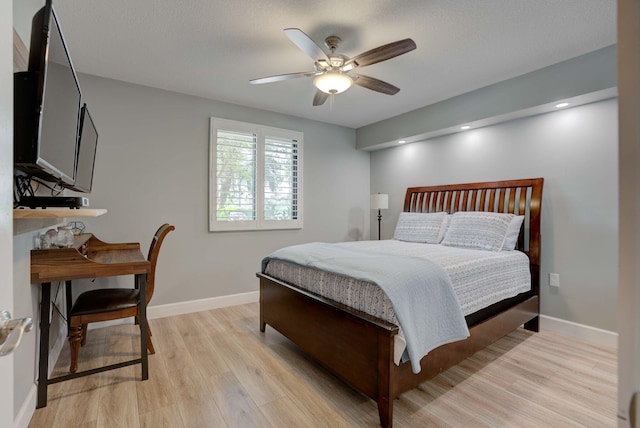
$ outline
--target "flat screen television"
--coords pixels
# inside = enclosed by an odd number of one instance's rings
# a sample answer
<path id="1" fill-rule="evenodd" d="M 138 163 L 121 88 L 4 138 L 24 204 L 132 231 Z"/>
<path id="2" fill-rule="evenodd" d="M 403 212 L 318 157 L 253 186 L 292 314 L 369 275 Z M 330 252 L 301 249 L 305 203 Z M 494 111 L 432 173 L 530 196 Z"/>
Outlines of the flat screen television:
<path id="1" fill-rule="evenodd" d="M 74 185 L 64 185 L 68 188 L 80 192 L 91 193 L 98 137 L 98 134 L 94 123 L 86 104 L 84 104 L 81 111 L 80 129 L 78 145 L 78 154 L 76 164 L 76 168 L 75 181 Z"/>
<path id="2" fill-rule="evenodd" d="M 14 74 L 14 167 L 27 174 L 49 181 L 71 186 L 75 184 L 75 178 L 82 94 L 80 87 L 58 19 L 51 1 L 47 0 L 46 5 L 35 14 L 32 23 L 28 71 Z"/>

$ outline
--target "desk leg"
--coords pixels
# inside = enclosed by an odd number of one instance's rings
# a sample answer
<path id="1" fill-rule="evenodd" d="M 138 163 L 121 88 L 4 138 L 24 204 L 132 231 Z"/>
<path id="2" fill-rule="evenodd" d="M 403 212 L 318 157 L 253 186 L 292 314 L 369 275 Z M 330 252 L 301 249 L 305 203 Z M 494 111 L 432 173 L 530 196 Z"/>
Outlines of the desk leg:
<path id="1" fill-rule="evenodd" d="M 41 284 L 40 320 L 40 335 L 39 358 L 38 391 L 37 389 L 37 403 L 36 408 L 41 408 L 47 405 L 48 370 L 49 346 L 50 317 L 51 295 L 51 282 Z"/>
<path id="2" fill-rule="evenodd" d="M 142 380 L 148 380 L 148 335 L 146 309 L 147 304 L 146 301 L 146 285 L 147 278 L 146 274 L 137 274 L 135 280 L 136 284 L 139 288 L 140 305 L 139 306 L 140 310 L 139 323 L 141 342 L 141 356 L 142 376 Z"/>

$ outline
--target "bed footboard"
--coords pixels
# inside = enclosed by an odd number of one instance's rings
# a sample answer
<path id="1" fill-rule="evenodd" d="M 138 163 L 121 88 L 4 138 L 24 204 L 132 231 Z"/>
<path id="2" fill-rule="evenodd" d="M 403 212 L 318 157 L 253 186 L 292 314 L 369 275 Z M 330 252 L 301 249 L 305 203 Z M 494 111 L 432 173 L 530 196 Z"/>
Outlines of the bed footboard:
<path id="1" fill-rule="evenodd" d="M 394 336 L 398 334 L 398 327 L 324 298 L 311 294 L 264 274 L 256 274 L 260 279 L 260 328 L 263 332 L 268 324 L 295 343 L 308 354 L 352 386 L 377 402 L 381 424 L 386 427 L 391 426 L 393 402 L 395 397 L 393 351 Z"/>
<path id="2" fill-rule="evenodd" d="M 352 386 L 377 402 L 381 426 L 391 428 L 393 415 L 393 400 L 401 394 L 432 378 L 521 326 L 538 318 L 539 297 L 535 295 L 512 307 L 471 327 L 469 339 L 448 344 L 435 349 L 421 360 L 421 372 L 414 375 L 408 362 L 398 366 L 393 363 L 393 349 L 394 337 L 399 331 L 398 327 L 329 300 L 304 291 L 272 277 L 259 273 L 260 283 L 260 330 L 264 333 L 267 323 L 295 343 L 308 354 Z"/>

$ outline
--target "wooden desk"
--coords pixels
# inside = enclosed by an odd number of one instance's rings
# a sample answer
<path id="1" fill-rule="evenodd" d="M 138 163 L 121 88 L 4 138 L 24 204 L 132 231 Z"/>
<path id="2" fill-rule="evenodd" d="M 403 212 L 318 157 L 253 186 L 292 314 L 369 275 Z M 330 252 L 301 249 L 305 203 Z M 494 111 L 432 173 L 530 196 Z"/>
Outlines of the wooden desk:
<path id="1" fill-rule="evenodd" d="M 143 255 L 138 243 L 109 244 L 101 241 L 91 234 L 82 234 L 75 238 L 73 248 L 57 248 L 31 251 L 31 283 L 41 284 L 39 365 L 37 409 L 47 405 L 47 387 L 51 384 L 135 364 L 142 364 L 142 380 L 148 379 L 148 366 L 146 302 L 146 279 L 150 269 L 150 264 Z M 48 379 L 49 340 L 51 299 L 51 283 L 55 281 L 66 281 L 67 316 L 71 307 L 71 280 L 114 276 L 135 275 L 135 286 L 139 288 L 140 306 L 141 358 L 54 378 Z"/>

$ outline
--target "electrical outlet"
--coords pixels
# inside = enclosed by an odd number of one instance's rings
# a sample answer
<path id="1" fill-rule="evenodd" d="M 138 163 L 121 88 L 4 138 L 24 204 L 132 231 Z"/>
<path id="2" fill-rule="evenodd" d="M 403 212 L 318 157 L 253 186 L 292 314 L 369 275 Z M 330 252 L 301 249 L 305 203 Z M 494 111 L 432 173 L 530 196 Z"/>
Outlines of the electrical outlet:
<path id="1" fill-rule="evenodd" d="M 558 273 L 550 273 L 549 276 L 549 285 L 553 287 L 560 287 L 560 278 Z"/>

